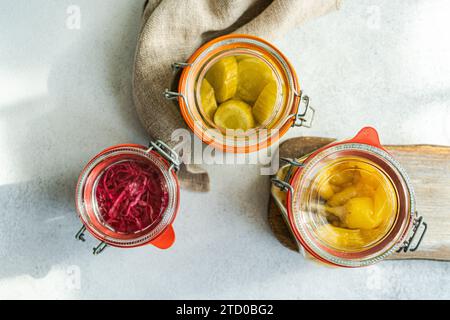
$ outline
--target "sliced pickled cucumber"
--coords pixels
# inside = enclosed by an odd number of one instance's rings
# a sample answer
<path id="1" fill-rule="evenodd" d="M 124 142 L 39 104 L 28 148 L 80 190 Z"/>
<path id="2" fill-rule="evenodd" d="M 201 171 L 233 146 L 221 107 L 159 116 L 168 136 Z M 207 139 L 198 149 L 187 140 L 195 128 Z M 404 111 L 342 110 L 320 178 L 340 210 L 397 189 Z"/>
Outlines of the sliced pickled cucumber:
<path id="1" fill-rule="evenodd" d="M 207 115 L 208 119 L 212 120 L 217 108 L 217 104 L 213 87 L 210 84 L 206 79 L 203 79 L 201 86 L 200 92 L 201 102 L 201 106 L 205 114 Z"/>
<path id="2" fill-rule="evenodd" d="M 216 62 L 208 71 L 205 76 L 207 80 L 211 85 L 214 89 L 215 95 L 217 102 L 221 103 L 232 98 L 236 94 L 238 82 L 238 65 L 236 60 L 234 56 L 225 57 Z"/>
<path id="3" fill-rule="evenodd" d="M 264 88 L 259 95 L 253 107 L 253 114 L 255 119 L 258 123 L 262 124 L 269 120 L 275 110 L 277 98 L 277 84 L 274 82 L 269 82 Z"/>
<path id="4" fill-rule="evenodd" d="M 266 85 L 271 81 L 276 81 L 271 70 L 263 61 L 257 58 L 248 58 L 240 61 L 238 65 L 238 84 L 237 93 L 240 98 L 245 101 L 249 103 L 254 103 Z"/>
<path id="5" fill-rule="evenodd" d="M 243 130 L 247 130 L 255 127 L 255 121 L 252 112 L 252 108 L 246 103 L 242 101 L 233 99 L 225 102 L 220 105 L 215 113 L 214 117 L 214 121 L 217 126 L 223 129 L 230 129 L 235 130 L 239 129 Z"/>

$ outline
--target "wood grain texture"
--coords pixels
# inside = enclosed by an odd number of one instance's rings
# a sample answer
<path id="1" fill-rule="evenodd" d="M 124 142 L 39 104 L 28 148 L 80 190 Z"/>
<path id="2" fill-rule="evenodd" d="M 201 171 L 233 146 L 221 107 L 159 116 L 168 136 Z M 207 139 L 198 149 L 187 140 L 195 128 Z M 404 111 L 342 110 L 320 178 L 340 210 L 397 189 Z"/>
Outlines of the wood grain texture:
<path id="1" fill-rule="evenodd" d="M 424 218 L 428 226 L 428 230 L 418 250 L 414 252 L 392 254 L 388 259 L 422 259 L 450 261 L 450 147 L 429 145 L 391 145 L 385 147 L 400 163 L 407 171 L 411 179 L 416 194 L 417 210 Z M 334 139 L 315 137 L 299 137 L 287 140 L 280 145 L 280 157 L 298 158 L 334 141 Z M 298 251 L 299 249 L 289 230 L 279 209 L 271 197 L 269 203 L 268 219 L 273 232 L 279 241 L 289 249 Z"/>

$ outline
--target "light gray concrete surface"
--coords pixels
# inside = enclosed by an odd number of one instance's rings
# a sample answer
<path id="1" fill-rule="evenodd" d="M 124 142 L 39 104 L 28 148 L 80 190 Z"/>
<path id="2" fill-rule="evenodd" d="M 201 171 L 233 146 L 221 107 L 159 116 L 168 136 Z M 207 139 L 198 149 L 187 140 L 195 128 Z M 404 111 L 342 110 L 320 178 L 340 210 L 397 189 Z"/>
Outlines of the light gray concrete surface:
<path id="1" fill-rule="evenodd" d="M 62 0 L 20 1 L 0 1 L 0 298 L 261 298 L 355 298 L 359 299 L 398 298 L 450 298 L 450 263 L 424 261 L 384 262 L 372 267 L 355 270 L 333 269 L 317 265 L 282 247 L 272 235 L 266 220 L 266 207 L 269 195 L 269 180 L 259 174 L 258 166 L 209 166 L 213 190 L 208 194 L 182 193 L 182 207 L 175 224 L 177 243 L 167 252 L 148 247 L 128 250 L 108 249 L 98 257 L 91 256 L 91 248 L 95 243 L 91 238 L 85 243 L 75 242 L 74 235 L 81 224 L 75 215 L 73 194 L 77 175 L 87 160 L 102 148 L 119 143 L 146 143 L 146 136 L 139 123 L 132 104 L 130 84 L 133 57 L 143 0 Z M 450 1 L 374 1 L 345 0 L 341 10 L 292 31 L 275 42 L 292 61 L 298 71 L 304 91 L 311 97 L 317 113 L 313 129 L 294 129 L 287 136 L 316 135 L 342 138 L 351 136 L 364 125 L 376 126 L 384 143 L 419 143 L 450 144 L 450 36 Z M 81 9 L 81 29 L 66 28 L 67 10 L 72 3 Z"/>

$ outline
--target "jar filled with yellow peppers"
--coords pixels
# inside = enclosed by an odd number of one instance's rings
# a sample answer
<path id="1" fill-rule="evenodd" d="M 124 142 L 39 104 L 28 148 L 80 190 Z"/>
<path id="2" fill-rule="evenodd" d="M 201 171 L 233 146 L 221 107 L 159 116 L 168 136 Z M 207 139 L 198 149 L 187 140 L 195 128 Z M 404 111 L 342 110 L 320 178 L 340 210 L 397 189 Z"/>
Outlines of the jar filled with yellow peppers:
<path id="1" fill-rule="evenodd" d="M 378 262 L 394 252 L 409 248 L 423 220 L 416 212 L 414 192 L 406 172 L 400 165 L 380 144 L 377 132 L 373 128 L 365 127 L 352 139 L 330 144 L 300 159 L 285 159 L 289 164 L 280 169 L 277 175 L 273 180 L 272 195 L 280 208 L 295 239 L 304 254 L 327 264 L 345 267 L 360 267 Z M 417 246 L 420 242 L 423 232 L 416 240 Z"/>

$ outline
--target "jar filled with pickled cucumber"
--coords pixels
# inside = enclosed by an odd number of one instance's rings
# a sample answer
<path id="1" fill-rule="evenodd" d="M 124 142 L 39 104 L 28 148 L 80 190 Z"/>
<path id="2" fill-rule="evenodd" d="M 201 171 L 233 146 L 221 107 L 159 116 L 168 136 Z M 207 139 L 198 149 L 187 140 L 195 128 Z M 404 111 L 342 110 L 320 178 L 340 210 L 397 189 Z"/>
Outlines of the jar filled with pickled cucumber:
<path id="1" fill-rule="evenodd" d="M 305 256 L 311 257 L 326 264 L 345 267 L 359 267 L 369 265 L 382 260 L 411 242 L 422 219 L 416 212 L 414 192 L 407 174 L 397 161 L 380 145 L 377 132 L 372 128 L 368 127 L 363 129 L 352 139 L 331 144 L 299 159 L 287 159 L 288 165 L 282 167 L 273 181 L 272 194 L 282 213 L 291 232 Z"/>
<path id="2" fill-rule="evenodd" d="M 302 95 L 296 74 L 292 66 L 280 51 L 264 40 L 249 35 L 227 35 L 210 41 L 195 52 L 187 62 L 174 64 L 178 68 L 183 68 L 180 78 L 177 91 L 166 91 L 166 97 L 178 99 L 182 116 L 189 127 L 205 142 L 223 151 L 239 153 L 253 152 L 269 146 L 279 140 L 292 126 L 307 126 L 312 120 L 313 110 L 309 105 L 309 98 Z"/>

